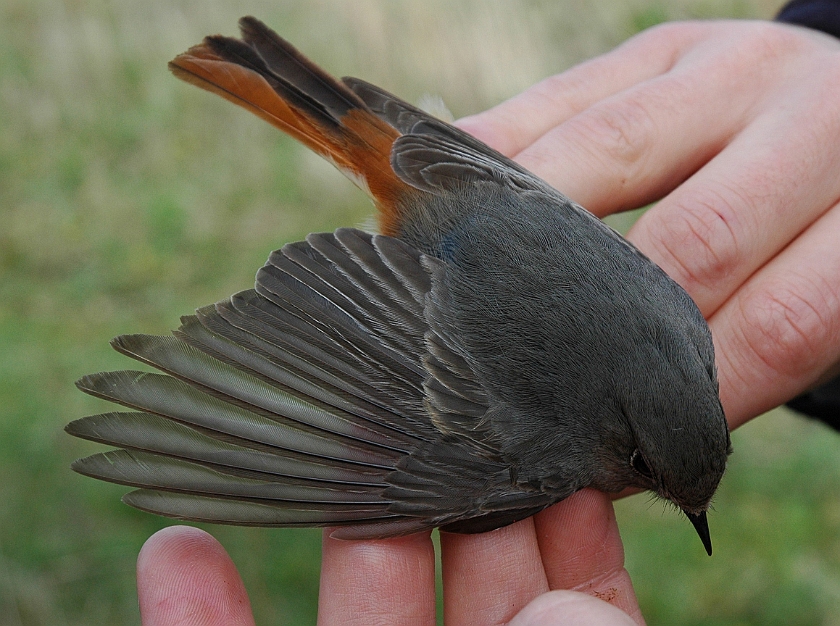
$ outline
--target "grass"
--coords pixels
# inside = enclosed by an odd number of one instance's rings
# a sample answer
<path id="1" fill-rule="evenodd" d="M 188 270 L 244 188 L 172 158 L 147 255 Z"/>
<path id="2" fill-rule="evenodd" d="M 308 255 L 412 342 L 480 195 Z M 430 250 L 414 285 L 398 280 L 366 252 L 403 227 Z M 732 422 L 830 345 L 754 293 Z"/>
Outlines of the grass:
<path id="1" fill-rule="evenodd" d="M 236 17 L 249 12 L 260 16 L 333 71 L 363 76 L 416 101 L 426 92 L 442 94 L 457 116 L 480 110 L 571 64 L 608 49 L 640 29 L 664 20 L 692 16 L 770 16 L 778 3 L 708 1 L 595 3 L 516 1 L 488 10 L 482 3 L 296 2 L 124 2 L 6 0 L 0 7 L 0 434 L 0 625 L 138 624 L 134 586 L 134 559 L 145 538 L 168 522 L 130 509 L 118 501 L 124 489 L 78 477 L 67 470 L 70 462 L 96 448 L 62 433 L 66 421 L 103 409 L 104 404 L 76 391 L 72 382 L 83 374 L 127 365 L 106 343 L 112 336 L 127 332 L 164 333 L 177 324 L 178 316 L 248 286 L 270 250 L 313 231 L 361 223 L 371 212 L 367 201 L 330 168 L 257 120 L 208 95 L 180 84 L 166 73 L 166 61 L 210 32 L 234 33 Z M 734 433 L 735 453 L 711 519 L 716 556 L 708 560 L 686 520 L 641 496 L 618 503 L 630 571 L 650 623 L 713 624 L 839 624 L 840 604 L 840 438 L 779 410 Z M 317 598 L 319 532 L 211 527 L 228 549 L 244 576 L 260 624 L 314 624 Z"/>

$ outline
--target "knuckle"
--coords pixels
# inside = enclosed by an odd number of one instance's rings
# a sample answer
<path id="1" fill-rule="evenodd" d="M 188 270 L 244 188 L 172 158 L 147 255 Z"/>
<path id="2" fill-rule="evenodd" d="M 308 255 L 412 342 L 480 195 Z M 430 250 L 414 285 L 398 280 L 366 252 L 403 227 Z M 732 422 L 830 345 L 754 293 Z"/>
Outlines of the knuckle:
<path id="1" fill-rule="evenodd" d="M 674 46 L 679 46 L 683 45 L 685 41 L 693 39 L 697 32 L 708 27 L 703 22 L 691 21 L 670 21 L 661 23 L 649 28 L 645 32 L 651 37 L 657 39 L 657 44 L 668 43 Z"/>
<path id="2" fill-rule="evenodd" d="M 839 310 L 837 289 L 817 277 L 790 274 L 776 279 L 752 292 L 741 302 L 739 311 L 743 325 L 743 344 L 749 360 L 763 364 L 770 372 L 787 377 L 798 378 L 803 373 L 822 367 L 826 349 L 838 343 L 839 329 L 836 320 L 837 316 L 829 312 Z"/>
<path id="3" fill-rule="evenodd" d="M 529 90 L 529 95 L 533 101 L 534 107 L 546 111 L 551 111 L 554 118 L 559 122 L 570 119 L 584 110 L 591 104 L 593 76 L 595 81 L 602 80 L 602 76 L 610 69 L 605 62 L 604 57 L 596 57 L 564 72 L 550 76 L 542 80 Z"/>
<path id="4" fill-rule="evenodd" d="M 578 131 L 582 136 L 583 142 L 594 155 L 615 171 L 622 184 L 634 178 L 641 169 L 645 158 L 651 151 L 655 143 L 657 126 L 647 104 L 634 96 L 629 96 L 620 100 L 596 105 L 577 117 Z"/>
<path id="5" fill-rule="evenodd" d="M 834 52 L 827 57 L 825 70 L 826 78 L 826 83 L 833 94 L 840 93 L 840 52 Z"/>
<path id="6" fill-rule="evenodd" d="M 618 47 L 611 54 L 621 55 L 629 54 L 637 58 L 649 59 L 650 63 L 656 64 L 658 59 L 662 74 L 668 72 L 691 47 L 698 41 L 705 39 L 714 28 L 712 24 L 702 21 L 674 21 L 662 23 L 649 27 L 633 36 Z"/>
<path id="7" fill-rule="evenodd" d="M 566 107 L 569 100 L 573 101 L 585 93 L 588 83 L 575 72 L 571 71 L 555 74 L 543 79 L 532 88 L 532 95 L 542 101 L 543 106 L 552 107 Z"/>
<path id="8" fill-rule="evenodd" d="M 835 52 L 822 59 L 813 69 L 815 74 L 820 77 L 814 99 L 825 110 L 822 115 L 835 131 L 840 117 L 840 52 Z"/>
<path id="9" fill-rule="evenodd" d="M 636 36 L 636 38 L 647 40 L 656 46 L 668 45 L 671 47 L 679 47 L 684 45 L 687 40 L 692 40 L 697 33 L 708 27 L 704 22 L 694 21 L 666 21 L 647 28 Z"/>
<path id="10" fill-rule="evenodd" d="M 798 29 L 793 29 L 788 26 L 766 21 L 750 22 L 743 38 L 734 45 L 742 63 L 753 68 L 776 67 L 793 52 L 802 51 L 804 46 L 809 45 L 809 40 L 801 35 Z"/>
<path id="11" fill-rule="evenodd" d="M 727 282 L 732 276 L 741 259 L 738 232 L 741 228 L 736 218 L 737 213 L 730 202 L 712 188 L 706 188 L 701 192 L 697 192 L 677 200 L 665 217 L 658 221 L 657 228 L 650 233 L 651 243 L 669 274 L 690 293 L 694 293 L 699 289 L 719 289 L 722 282 Z"/>

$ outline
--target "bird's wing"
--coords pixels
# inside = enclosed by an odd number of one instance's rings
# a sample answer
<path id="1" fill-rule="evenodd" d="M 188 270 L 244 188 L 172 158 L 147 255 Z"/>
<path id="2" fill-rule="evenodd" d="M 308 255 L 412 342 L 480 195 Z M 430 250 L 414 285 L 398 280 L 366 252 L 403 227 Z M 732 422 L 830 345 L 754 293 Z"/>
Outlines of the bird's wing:
<path id="1" fill-rule="evenodd" d="M 404 135 L 415 135 L 434 136 L 484 155 L 484 159 L 491 159 L 497 163 L 530 179 L 536 178 L 533 174 L 501 153 L 491 148 L 471 135 L 448 123 L 406 102 L 398 97 L 375 85 L 354 77 L 344 77 L 341 81 L 362 100 L 372 112 Z"/>
<path id="2" fill-rule="evenodd" d="M 398 535 L 501 509 L 521 511 L 523 502 L 499 487 L 510 483 L 508 470 L 475 438 L 457 437 L 460 425 L 482 412 L 483 394 L 470 378 L 469 369 L 427 324 L 424 311 L 434 268 L 442 264 L 393 239 L 344 228 L 332 234 L 319 234 L 274 253 L 258 274 L 256 288 L 185 317 L 173 336 L 123 335 L 112 342 L 116 349 L 163 372 L 113 371 L 84 377 L 78 384 L 83 391 L 134 409 L 82 418 L 67 426 L 70 434 L 123 448 L 79 460 L 73 468 L 86 475 L 140 488 L 126 496 L 126 502 L 141 509 L 183 519 L 250 525 L 353 525 L 344 530 L 347 537 Z M 459 407 L 470 416 L 456 416 Z M 465 389 L 453 396 L 453 386 Z"/>

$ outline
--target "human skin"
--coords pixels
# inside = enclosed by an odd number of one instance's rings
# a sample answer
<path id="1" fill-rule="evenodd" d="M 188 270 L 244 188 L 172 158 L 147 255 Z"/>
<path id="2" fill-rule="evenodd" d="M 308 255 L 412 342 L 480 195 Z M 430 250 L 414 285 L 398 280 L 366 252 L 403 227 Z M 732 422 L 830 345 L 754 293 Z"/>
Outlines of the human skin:
<path id="1" fill-rule="evenodd" d="M 521 163 L 594 213 L 603 216 L 658 201 L 628 233 L 628 238 L 687 290 L 709 322 L 714 337 L 721 398 L 732 429 L 837 373 L 840 350 L 840 152 L 835 148 L 840 131 L 840 41 L 811 29 L 769 22 L 715 21 L 672 23 L 649 29 L 611 52 L 544 81 L 487 112 L 461 120 L 458 125 Z"/>
<path id="2" fill-rule="evenodd" d="M 623 549 L 609 496 L 587 489 L 533 517 L 499 530 L 478 535 L 441 534 L 445 621 L 446 625 L 552 625 L 562 616 L 564 625 L 643 623 L 624 561 Z M 432 625 L 436 623 L 434 548 L 429 533 L 378 541 L 343 541 L 330 538 L 328 528 L 324 534 L 318 625 Z M 141 617 L 144 626 L 244 626 L 254 624 L 246 592 L 233 563 L 216 540 L 202 530 L 175 525 L 158 532 L 146 542 L 138 559 L 138 586 Z"/>
<path id="3" fill-rule="evenodd" d="M 508 155 L 601 217 L 658 201 L 634 226 L 627 237 L 686 289 L 708 320 L 714 336 L 722 402 L 732 429 L 837 373 L 840 350 L 840 167 L 840 41 L 804 28 L 767 22 L 713 21 L 667 24 L 647 30 L 610 52 L 548 79 L 489 111 L 461 120 L 458 125 Z M 482 535 L 441 534 L 446 624 L 623 624 L 643 621 L 623 561 L 623 550 L 608 497 L 587 489 L 528 520 Z M 331 539 L 327 530 L 324 539 L 319 624 L 435 624 L 434 553 L 428 534 L 381 541 L 348 542 Z M 138 561 L 138 585 L 143 624 L 253 624 L 246 594 L 228 556 L 207 534 L 177 526 L 160 532 L 147 542 Z"/>

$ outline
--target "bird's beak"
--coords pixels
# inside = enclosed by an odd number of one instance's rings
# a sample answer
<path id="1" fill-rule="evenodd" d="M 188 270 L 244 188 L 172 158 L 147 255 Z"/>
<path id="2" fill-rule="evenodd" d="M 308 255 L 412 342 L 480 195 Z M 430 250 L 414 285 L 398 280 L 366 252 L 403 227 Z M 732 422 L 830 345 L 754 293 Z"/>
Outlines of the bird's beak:
<path id="1" fill-rule="evenodd" d="M 705 511 L 698 514 L 694 514 L 684 511 L 689 520 L 693 525 L 699 536 L 709 556 L 712 554 L 712 548 L 709 530 Z"/>

